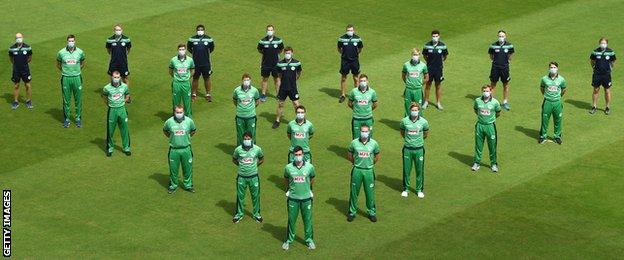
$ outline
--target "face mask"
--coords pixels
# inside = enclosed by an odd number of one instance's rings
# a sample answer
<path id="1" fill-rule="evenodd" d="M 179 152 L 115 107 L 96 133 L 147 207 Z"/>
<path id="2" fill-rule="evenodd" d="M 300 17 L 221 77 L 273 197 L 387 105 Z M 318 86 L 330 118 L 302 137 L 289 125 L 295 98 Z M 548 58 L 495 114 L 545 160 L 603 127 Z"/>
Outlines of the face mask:
<path id="1" fill-rule="evenodd" d="M 350 37 L 354 35 L 354 32 L 352 31 L 348 31 L 346 32 L 347 36 L 349 36 Z"/>
<path id="2" fill-rule="evenodd" d="M 245 87 L 249 87 L 251 83 L 251 81 L 249 80 L 243 80 L 243 86 Z"/>
<path id="3" fill-rule="evenodd" d="M 72 48 L 75 46 L 75 42 L 68 42 L 67 45 L 67 47 Z"/>
<path id="4" fill-rule="evenodd" d="M 439 36 L 434 36 L 433 38 L 432 36 L 432 41 L 436 43 L 439 41 Z"/>
<path id="5" fill-rule="evenodd" d="M 246 140 L 243 140 L 243 145 L 247 147 L 253 146 L 252 145 L 252 140 L 248 139 L 244 139 Z"/>
<path id="6" fill-rule="evenodd" d="M 197 33 L 198 36 L 203 36 L 205 32 L 206 31 L 200 30 L 198 30 Z"/>
<path id="7" fill-rule="evenodd" d="M 368 139 L 369 135 L 369 134 L 368 130 L 367 132 L 361 132 L 361 135 L 360 136 L 362 140 L 364 140 Z"/>
<path id="8" fill-rule="evenodd" d="M 420 62 L 419 61 L 419 55 L 413 55 L 412 58 L 412 60 L 416 63 Z"/>
<path id="9" fill-rule="evenodd" d="M 601 43 L 600 46 L 600 48 L 605 49 L 607 48 L 607 44 L 605 43 Z"/>
<path id="10" fill-rule="evenodd" d="M 286 60 L 287 59 L 288 60 L 292 58 L 292 54 L 288 53 L 287 52 L 284 56 Z"/>
<path id="11" fill-rule="evenodd" d="M 487 91 L 484 91 L 483 93 L 483 97 L 488 98 L 491 96 L 491 92 Z"/>
<path id="12" fill-rule="evenodd" d="M 505 37 L 499 37 L 498 40 L 500 43 L 504 43 L 505 41 Z"/>
<path id="13" fill-rule="evenodd" d="M 553 75 L 557 74 L 558 70 L 557 68 L 550 68 L 549 71 L 549 73 Z"/>
<path id="14" fill-rule="evenodd" d="M 360 81 L 359 89 L 362 90 L 366 90 L 367 86 L 367 82 L 366 81 L 362 81 L 361 83 Z"/>
<path id="15" fill-rule="evenodd" d="M 178 53 L 179 56 L 181 57 L 185 56 L 186 53 L 185 50 L 179 50 Z"/>
<path id="16" fill-rule="evenodd" d="M 266 33 L 267 36 L 273 36 L 274 35 L 274 31 L 272 30 L 268 31 Z"/>
<path id="17" fill-rule="evenodd" d="M 297 119 L 302 120 L 305 118 L 305 113 L 297 113 L 296 115 Z"/>
<path id="18" fill-rule="evenodd" d="M 16 40 L 16 43 L 22 43 L 23 42 L 23 38 L 19 37 L 21 38 L 16 38 L 15 42 Z"/>
<path id="19" fill-rule="evenodd" d="M 297 155 L 299 156 L 295 156 L 294 158 L 296 162 L 302 162 L 304 158 L 304 156 L 302 155 Z"/>
<path id="20" fill-rule="evenodd" d="M 419 111 L 410 111 L 410 115 L 413 117 L 418 117 L 419 115 Z"/>
<path id="21" fill-rule="evenodd" d="M 184 113 L 175 113 L 175 118 L 179 120 L 183 119 L 184 117 Z"/>
<path id="22" fill-rule="evenodd" d="M 119 36 L 122 35 L 122 30 L 115 30 L 115 35 Z"/>
<path id="23" fill-rule="evenodd" d="M 118 78 L 113 78 L 112 81 L 114 84 L 119 84 L 120 83 L 120 79 Z"/>

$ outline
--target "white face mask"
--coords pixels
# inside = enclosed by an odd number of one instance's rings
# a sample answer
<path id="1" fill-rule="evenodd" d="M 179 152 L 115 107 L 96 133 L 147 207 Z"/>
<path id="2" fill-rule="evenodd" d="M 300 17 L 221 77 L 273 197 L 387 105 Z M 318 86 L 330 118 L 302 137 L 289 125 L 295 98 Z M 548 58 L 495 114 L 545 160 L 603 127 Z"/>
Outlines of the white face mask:
<path id="1" fill-rule="evenodd" d="M 120 83 L 120 79 L 118 78 L 112 78 L 112 82 L 115 84 L 119 84 Z"/>
<path id="2" fill-rule="evenodd" d="M 122 30 L 115 30 L 115 35 L 119 36 L 122 35 Z"/>
<path id="3" fill-rule="evenodd" d="M 284 56 L 284 58 L 288 60 L 292 58 L 292 54 L 290 53 L 286 53 Z"/>
<path id="4" fill-rule="evenodd" d="M 419 55 L 413 55 L 412 58 L 412 60 L 416 63 L 420 62 L 419 61 Z"/>
<path id="5" fill-rule="evenodd" d="M 67 47 L 72 48 L 75 46 L 75 42 L 71 41 L 70 43 L 68 40 Z"/>
<path id="6" fill-rule="evenodd" d="M 557 74 L 558 72 L 558 68 L 550 68 L 549 71 L 550 74 L 553 75 Z"/>
<path id="7" fill-rule="evenodd" d="M 174 113 L 176 119 L 183 119 L 184 117 L 184 113 L 180 113 L 176 112 L 177 113 Z"/>
<path id="8" fill-rule="evenodd" d="M 22 43 L 23 42 L 23 38 L 19 37 L 21 38 L 16 38 L 15 42 L 16 40 L 16 43 Z"/>
<path id="9" fill-rule="evenodd" d="M 297 119 L 302 120 L 305 118 L 305 113 L 296 113 L 296 115 Z"/>
<path id="10" fill-rule="evenodd" d="M 498 41 L 501 43 L 504 43 L 505 41 L 505 37 L 498 37 Z"/>
<path id="11" fill-rule="evenodd" d="M 489 98 L 491 96 L 491 92 L 487 91 L 484 91 L 482 95 L 484 96 L 482 97 Z"/>
<path id="12" fill-rule="evenodd" d="M 205 32 L 204 30 L 198 30 L 197 33 L 198 36 L 203 36 Z"/>
<path id="13" fill-rule="evenodd" d="M 346 32 L 347 36 L 349 36 L 350 37 L 354 35 L 354 31 L 348 31 Z"/>
<path id="14" fill-rule="evenodd" d="M 607 48 L 607 43 L 600 43 L 600 48 L 605 49 Z"/>
<path id="15" fill-rule="evenodd" d="M 179 50 L 178 53 L 178 55 L 182 57 L 185 56 L 186 52 L 185 50 Z"/>
<path id="16" fill-rule="evenodd" d="M 245 87 L 249 87 L 251 85 L 251 81 L 249 80 L 243 80 L 243 86 Z"/>
<path id="17" fill-rule="evenodd" d="M 414 110 L 410 111 L 410 115 L 413 117 L 417 117 L 419 116 L 419 112 L 418 110 L 416 111 L 412 111 Z"/>
<path id="18" fill-rule="evenodd" d="M 436 43 L 439 41 L 439 36 L 433 36 L 432 39 L 433 42 Z"/>
<path id="19" fill-rule="evenodd" d="M 367 87 L 368 86 L 367 81 L 361 81 L 359 85 L 359 87 L 361 90 L 365 90 Z"/>
<path id="20" fill-rule="evenodd" d="M 244 139 L 243 141 L 243 145 L 247 147 L 253 146 L 252 145 L 252 140 L 250 139 Z"/>
<path id="21" fill-rule="evenodd" d="M 369 138 L 369 133 L 367 130 L 366 132 L 362 131 L 360 135 L 361 139 L 365 140 Z"/>
<path id="22" fill-rule="evenodd" d="M 267 30 L 266 35 L 269 36 L 269 37 L 274 35 L 274 31 L 272 30 Z"/>
<path id="23" fill-rule="evenodd" d="M 298 155 L 294 157 L 295 161 L 298 162 L 302 162 L 304 158 L 304 156 L 302 155 Z"/>

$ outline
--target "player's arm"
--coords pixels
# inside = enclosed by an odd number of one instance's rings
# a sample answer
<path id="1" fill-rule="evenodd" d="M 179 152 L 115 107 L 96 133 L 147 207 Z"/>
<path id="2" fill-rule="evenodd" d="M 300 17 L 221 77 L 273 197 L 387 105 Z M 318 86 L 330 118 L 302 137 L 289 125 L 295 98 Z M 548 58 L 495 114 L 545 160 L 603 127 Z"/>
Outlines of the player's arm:
<path id="1" fill-rule="evenodd" d="M 563 88 L 561 92 L 561 96 L 563 97 L 567 91 L 567 88 Z"/>
<path id="2" fill-rule="evenodd" d="M 297 74 L 296 79 L 298 80 L 300 77 L 302 73 L 302 69 L 301 66 L 298 66 L 296 70 L 296 76 Z"/>
<path id="3" fill-rule="evenodd" d="M 288 195 L 289 187 L 289 179 L 288 177 L 284 177 L 285 185 L 285 189 Z"/>
<path id="4" fill-rule="evenodd" d="M 407 72 L 403 71 L 402 74 L 402 80 L 405 84 L 406 82 Z"/>
<path id="5" fill-rule="evenodd" d="M 264 162 L 264 157 L 260 157 L 259 156 L 257 165 L 259 166 L 263 164 Z"/>
<path id="6" fill-rule="evenodd" d="M 9 56 L 9 60 L 12 65 L 14 61 L 14 60 L 12 55 L 10 53 Z"/>
<path id="7" fill-rule="evenodd" d="M 196 131 L 196 129 L 194 129 L 190 131 L 190 135 L 191 137 L 195 135 Z"/>
<path id="8" fill-rule="evenodd" d="M 59 71 L 62 71 L 61 66 L 61 61 L 59 61 L 57 60 L 56 66 Z"/>
<path id="9" fill-rule="evenodd" d="M 380 154 L 379 152 L 375 154 L 374 157 L 374 163 L 376 164 L 380 159 Z"/>
<path id="10" fill-rule="evenodd" d="M 102 92 L 102 95 L 101 96 L 103 101 L 106 106 L 108 106 L 108 98 L 107 100 L 108 93 L 106 92 Z"/>
<path id="11" fill-rule="evenodd" d="M 423 139 L 426 139 L 427 138 L 429 134 L 429 130 L 427 129 L 428 130 L 424 130 L 423 133 Z"/>
<path id="12" fill-rule="evenodd" d="M 172 78 L 173 76 L 173 68 L 170 67 L 169 70 L 169 74 Z"/>
<path id="13" fill-rule="evenodd" d="M 168 129 L 163 129 L 163 133 L 168 139 L 170 136 L 170 131 L 169 133 Z"/>
<path id="14" fill-rule="evenodd" d="M 374 101 L 372 105 L 372 110 L 375 110 L 378 106 L 378 102 L 376 101 Z"/>
<path id="15" fill-rule="evenodd" d="M 236 165 L 238 166 L 239 164 L 238 160 L 236 158 L 232 158 L 232 162 Z"/>
<path id="16" fill-rule="evenodd" d="M 511 61 L 513 56 L 513 53 L 510 53 L 508 56 L 508 61 Z"/>
<path id="17" fill-rule="evenodd" d="M 261 54 L 263 54 L 263 51 L 261 43 L 259 42 L 257 46 L 257 51 Z"/>
<path id="18" fill-rule="evenodd" d="M 353 100 L 350 99 L 348 102 L 348 106 L 349 108 L 353 108 Z"/>
<path id="19" fill-rule="evenodd" d="M 352 163 L 354 163 L 354 159 L 352 151 L 349 151 L 347 155 L 347 159 Z"/>
<path id="20" fill-rule="evenodd" d="M 340 41 L 340 38 L 339 41 L 337 43 L 337 49 L 338 53 L 342 54 L 342 45 Z"/>
<path id="21" fill-rule="evenodd" d="M 30 63 L 32 59 L 32 55 L 30 53 L 27 57 L 27 63 Z"/>
<path id="22" fill-rule="evenodd" d="M 424 82 L 428 82 L 429 80 L 429 76 L 428 72 L 424 74 Z"/>
<path id="23" fill-rule="evenodd" d="M 215 41 L 210 41 L 209 43 L 208 50 L 209 48 L 209 53 L 212 53 L 213 52 L 215 47 L 214 42 Z"/>
<path id="24" fill-rule="evenodd" d="M 360 42 L 359 40 L 357 48 L 358 54 L 361 53 L 361 52 L 364 47 L 363 42 L 360 37 Z"/>

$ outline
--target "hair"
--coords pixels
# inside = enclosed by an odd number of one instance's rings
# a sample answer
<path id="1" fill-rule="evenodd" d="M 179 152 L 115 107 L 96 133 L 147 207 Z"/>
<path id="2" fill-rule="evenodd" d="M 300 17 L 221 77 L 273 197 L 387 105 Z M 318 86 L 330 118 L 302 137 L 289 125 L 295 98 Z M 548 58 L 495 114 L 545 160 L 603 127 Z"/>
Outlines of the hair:
<path id="1" fill-rule="evenodd" d="M 205 30 L 205 26 L 202 24 L 200 24 L 196 26 L 196 30 L 199 30 L 200 28 Z"/>
<path id="2" fill-rule="evenodd" d="M 288 46 L 284 48 L 284 52 L 291 51 L 289 52 L 294 52 L 293 48 L 290 46 Z"/>
<path id="3" fill-rule="evenodd" d="M 303 148 L 300 146 L 295 146 L 293 149 L 293 154 L 294 154 L 300 151 L 303 152 Z"/>
<path id="4" fill-rule="evenodd" d="M 419 108 L 420 111 L 420 104 L 415 102 L 412 102 L 410 105 L 410 110 L 415 107 Z"/>
<path id="5" fill-rule="evenodd" d="M 368 79 L 368 76 L 367 75 L 362 73 L 362 74 L 359 75 L 358 78 L 359 79 L 365 78 Z"/>
<path id="6" fill-rule="evenodd" d="M 176 109 L 180 109 L 184 110 L 184 106 L 181 104 L 176 105 L 174 108 L 174 112 Z"/>
<path id="7" fill-rule="evenodd" d="M 550 61 L 552 62 L 549 62 L 549 68 L 550 66 L 551 65 L 555 65 L 556 67 L 560 67 L 559 66 L 558 62 L 554 61 Z"/>
<path id="8" fill-rule="evenodd" d="M 367 124 L 362 124 L 361 126 L 360 124 L 360 129 L 367 128 L 370 130 L 370 126 Z"/>
<path id="9" fill-rule="evenodd" d="M 507 32 L 501 29 L 502 30 L 499 30 L 497 34 L 502 32 L 502 34 L 503 32 L 506 36 Z"/>
<path id="10" fill-rule="evenodd" d="M 180 49 L 178 48 L 184 47 L 186 49 L 187 46 L 185 45 L 187 44 L 181 43 L 179 44 L 178 44 L 177 48 Z"/>
<path id="11" fill-rule="evenodd" d="M 295 110 L 296 111 L 300 109 L 304 110 L 305 113 L 306 109 L 303 105 L 300 105 L 296 107 Z"/>
<path id="12" fill-rule="evenodd" d="M 241 79 L 250 78 L 251 80 L 251 77 L 249 73 L 244 73 L 241 78 Z"/>
<path id="13" fill-rule="evenodd" d="M 352 24 L 348 24 L 346 27 L 346 29 L 353 28 L 354 28 L 354 25 Z"/>
<path id="14" fill-rule="evenodd" d="M 275 28 L 272 24 L 268 24 L 266 27 L 266 29 L 271 28 L 275 29 Z"/>
<path id="15" fill-rule="evenodd" d="M 68 40 L 72 38 L 75 39 L 76 38 L 74 34 L 69 34 L 66 39 Z"/>
<path id="16" fill-rule="evenodd" d="M 118 23 L 114 25 L 113 28 L 114 30 L 116 27 L 123 28 L 122 24 Z"/>
<path id="17" fill-rule="evenodd" d="M 440 32 L 438 29 L 434 29 L 433 31 L 432 29 L 431 35 L 438 34 L 439 36 Z"/>
<path id="18" fill-rule="evenodd" d="M 486 88 L 490 88 L 491 91 L 491 86 L 487 84 L 486 84 L 482 86 L 481 89 L 482 91 L 486 89 Z"/>
<path id="19" fill-rule="evenodd" d="M 606 41 L 604 42 L 608 43 L 608 39 L 606 37 L 602 37 L 600 38 L 598 43 L 599 43 L 603 41 Z"/>
<path id="20" fill-rule="evenodd" d="M 414 48 L 411 50 L 411 54 L 416 54 L 420 55 L 420 50 L 418 48 Z"/>
<path id="21" fill-rule="evenodd" d="M 115 70 L 111 72 L 111 76 L 115 74 L 122 74 L 117 70 Z"/>
<path id="22" fill-rule="evenodd" d="M 252 138 L 252 136 L 251 132 L 245 132 L 243 135 L 243 137 L 247 137 Z"/>

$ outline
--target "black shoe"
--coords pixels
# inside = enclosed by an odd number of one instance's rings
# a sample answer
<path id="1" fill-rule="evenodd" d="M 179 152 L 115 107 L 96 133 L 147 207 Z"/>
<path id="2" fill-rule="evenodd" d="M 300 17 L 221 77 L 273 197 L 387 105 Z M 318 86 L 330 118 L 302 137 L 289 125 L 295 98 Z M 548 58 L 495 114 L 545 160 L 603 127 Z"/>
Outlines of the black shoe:
<path id="1" fill-rule="evenodd" d="M 235 217 L 237 216 L 233 217 L 232 221 L 233 223 L 237 223 L 241 221 L 242 217 Z"/>
<path id="2" fill-rule="evenodd" d="M 546 142 L 546 139 L 542 137 L 541 136 L 538 140 L 538 144 L 542 144 Z"/>
<path id="3" fill-rule="evenodd" d="M 377 222 L 377 220 L 376 216 L 372 215 L 368 215 L 370 216 L 368 217 L 370 221 L 374 223 L 375 222 Z"/>
<path id="4" fill-rule="evenodd" d="M 129 151 L 124 151 L 124 154 L 127 156 L 131 156 L 131 152 Z"/>
<path id="5" fill-rule="evenodd" d="M 106 152 L 106 156 L 109 157 L 113 156 L 112 155 L 112 153 L 110 152 Z"/>
<path id="6" fill-rule="evenodd" d="M 352 222 L 354 220 L 355 216 L 355 215 L 348 214 L 347 216 L 347 220 L 348 222 Z"/>
<path id="7" fill-rule="evenodd" d="M 176 190 L 177 189 L 168 188 L 168 192 L 169 194 L 173 194 Z"/>
<path id="8" fill-rule="evenodd" d="M 606 107 L 604 111 L 605 115 L 609 115 L 610 113 L 610 108 L 608 107 Z"/>
<path id="9" fill-rule="evenodd" d="M 592 107 L 591 108 L 589 112 L 591 114 L 595 114 L 596 110 L 596 107 L 594 106 Z"/>
<path id="10" fill-rule="evenodd" d="M 194 187 L 189 187 L 191 188 L 185 188 L 186 191 L 193 193 L 195 193 L 195 191 Z"/>
<path id="11" fill-rule="evenodd" d="M 261 223 L 263 222 L 263 218 L 260 216 L 256 217 L 253 217 L 256 222 Z"/>
<path id="12" fill-rule="evenodd" d="M 342 94 L 339 98 L 339 103 L 343 103 L 345 101 L 346 97 L 343 95 Z"/>
<path id="13" fill-rule="evenodd" d="M 562 139 L 560 138 L 555 138 L 554 140 L 557 144 L 561 145 L 562 143 Z"/>
<path id="14" fill-rule="evenodd" d="M 280 122 L 276 121 L 274 121 L 272 127 L 274 129 L 276 129 L 280 126 Z"/>

